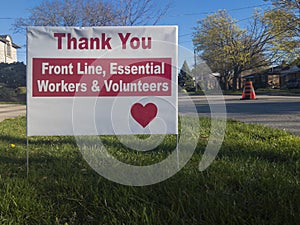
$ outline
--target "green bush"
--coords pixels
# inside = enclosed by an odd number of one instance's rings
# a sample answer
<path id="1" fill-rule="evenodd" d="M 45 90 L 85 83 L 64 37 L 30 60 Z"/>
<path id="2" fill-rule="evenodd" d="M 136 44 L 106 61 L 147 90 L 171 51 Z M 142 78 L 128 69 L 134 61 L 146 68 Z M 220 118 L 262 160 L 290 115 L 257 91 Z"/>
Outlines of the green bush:
<path id="1" fill-rule="evenodd" d="M 0 88 L 0 99 L 6 100 L 4 99 L 10 99 L 12 97 L 16 96 L 16 94 L 14 90 L 14 89 L 3 86 L 1 87 Z"/>
<path id="2" fill-rule="evenodd" d="M 19 62 L 10 64 L 4 63 L 0 63 L 0 83 L 6 84 L 4 85 L 11 88 L 18 88 L 16 87 L 26 86 L 26 66 L 22 63 Z"/>

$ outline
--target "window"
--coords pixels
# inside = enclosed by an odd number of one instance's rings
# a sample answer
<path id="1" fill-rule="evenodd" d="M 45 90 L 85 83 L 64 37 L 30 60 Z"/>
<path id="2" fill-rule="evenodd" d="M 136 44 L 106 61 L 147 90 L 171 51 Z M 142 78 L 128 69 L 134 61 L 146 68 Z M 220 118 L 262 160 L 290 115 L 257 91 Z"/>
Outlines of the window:
<path id="1" fill-rule="evenodd" d="M 12 58 L 12 47 L 10 42 L 8 43 L 7 44 L 7 57 Z"/>

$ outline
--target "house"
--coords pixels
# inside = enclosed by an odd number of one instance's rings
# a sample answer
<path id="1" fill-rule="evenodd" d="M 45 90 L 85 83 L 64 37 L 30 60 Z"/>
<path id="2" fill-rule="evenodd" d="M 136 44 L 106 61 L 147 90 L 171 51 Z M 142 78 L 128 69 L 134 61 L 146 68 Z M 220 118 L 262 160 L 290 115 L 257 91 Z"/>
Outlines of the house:
<path id="1" fill-rule="evenodd" d="M 288 82 L 289 81 L 295 79 L 300 79 L 300 66 L 299 66 L 293 65 L 295 66 L 288 67 L 284 70 L 281 73 L 281 83 L 283 87 L 283 85 L 286 86 Z"/>
<path id="2" fill-rule="evenodd" d="M 300 78 L 300 66 L 295 66 L 279 65 L 281 66 L 276 66 L 260 72 L 258 73 L 251 74 L 243 77 L 244 80 L 251 80 L 253 83 L 255 88 L 286 88 L 287 86 L 287 82 L 292 79 L 299 78 Z"/>
<path id="3" fill-rule="evenodd" d="M 10 35 L 0 35 L 0 63 L 12 63 L 17 62 L 17 49 L 20 48 L 19 46 L 14 43 L 13 43 L 12 39 Z"/>

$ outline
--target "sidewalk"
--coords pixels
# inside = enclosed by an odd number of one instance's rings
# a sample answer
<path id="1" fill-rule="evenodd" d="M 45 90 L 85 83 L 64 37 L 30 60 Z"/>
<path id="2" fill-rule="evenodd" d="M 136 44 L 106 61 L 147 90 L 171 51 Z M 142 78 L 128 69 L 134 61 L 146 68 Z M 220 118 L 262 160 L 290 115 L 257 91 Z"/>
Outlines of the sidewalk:
<path id="1" fill-rule="evenodd" d="M 25 116 L 26 114 L 26 105 L 12 104 L 0 104 L 0 122 L 4 120 L 9 118 L 13 118 L 19 116 Z"/>

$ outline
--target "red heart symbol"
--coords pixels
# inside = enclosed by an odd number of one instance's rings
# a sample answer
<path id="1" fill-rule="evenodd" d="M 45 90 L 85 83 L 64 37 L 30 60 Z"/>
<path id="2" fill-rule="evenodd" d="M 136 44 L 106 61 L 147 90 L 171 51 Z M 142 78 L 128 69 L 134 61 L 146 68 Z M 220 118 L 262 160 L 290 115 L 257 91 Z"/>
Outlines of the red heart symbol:
<path id="1" fill-rule="evenodd" d="M 131 108 L 131 114 L 134 119 L 144 128 L 156 117 L 157 113 L 157 107 L 155 104 L 151 103 L 149 103 L 144 106 L 143 105 L 139 103 L 135 103 Z"/>

